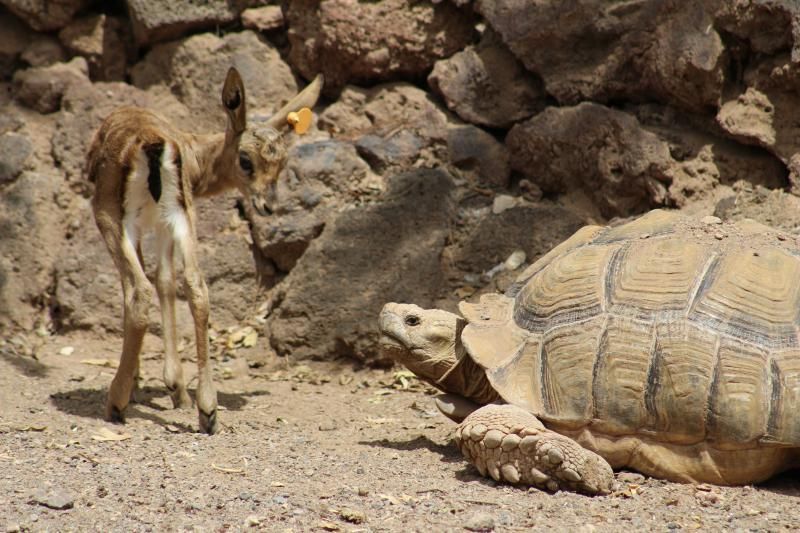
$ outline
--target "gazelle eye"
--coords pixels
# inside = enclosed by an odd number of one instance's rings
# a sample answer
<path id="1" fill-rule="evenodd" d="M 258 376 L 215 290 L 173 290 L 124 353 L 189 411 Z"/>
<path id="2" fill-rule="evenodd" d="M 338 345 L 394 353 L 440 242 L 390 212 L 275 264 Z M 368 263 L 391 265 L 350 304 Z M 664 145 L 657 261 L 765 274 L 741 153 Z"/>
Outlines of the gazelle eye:
<path id="1" fill-rule="evenodd" d="M 239 164 L 242 170 L 248 175 L 253 173 L 253 164 L 251 159 L 249 155 L 245 152 L 239 152 Z"/>
<path id="2" fill-rule="evenodd" d="M 406 325 L 411 326 L 416 326 L 420 324 L 420 320 L 418 316 L 414 315 L 410 315 L 405 318 L 405 321 Z"/>

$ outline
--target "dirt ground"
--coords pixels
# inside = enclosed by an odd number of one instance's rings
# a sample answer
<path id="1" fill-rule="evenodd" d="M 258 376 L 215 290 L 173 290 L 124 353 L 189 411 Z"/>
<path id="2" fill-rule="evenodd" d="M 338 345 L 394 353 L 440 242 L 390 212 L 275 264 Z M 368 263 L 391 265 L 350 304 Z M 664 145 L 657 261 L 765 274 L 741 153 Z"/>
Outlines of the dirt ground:
<path id="1" fill-rule="evenodd" d="M 105 392 L 112 377 L 119 339 L 74 336 L 35 338 L 35 357 L 23 355 L 12 340 L 0 344 L 0 531 L 218 531 L 250 529 L 268 531 L 463 531 L 659 531 L 680 529 L 754 531 L 797 530 L 800 526 L 800 479 L 792 472 L 759 487 L 724 488 L 667 483 L 628 472 L 618 473 L 618 490 L 610 496 L 592 497 L 499 485 L 478 475 L 449 441 L 453 424 L 435 412 L 433 390 L 398 370 L 357 369 L 350 363 L 294 363 L 274 358 L 252 369 L 245 350 L 218 357 L 215 366 L 224 431 L 214 436 L 198 434 L 195 410 L 173 410 L 161 382 L 161 344 L 157 336 L 148 335 L 142 361 L 142 387 L 124 425 L 107 424 L 102 418 Z M 190 378 L 195 374 L 189 361 L 184 364 Z"/>

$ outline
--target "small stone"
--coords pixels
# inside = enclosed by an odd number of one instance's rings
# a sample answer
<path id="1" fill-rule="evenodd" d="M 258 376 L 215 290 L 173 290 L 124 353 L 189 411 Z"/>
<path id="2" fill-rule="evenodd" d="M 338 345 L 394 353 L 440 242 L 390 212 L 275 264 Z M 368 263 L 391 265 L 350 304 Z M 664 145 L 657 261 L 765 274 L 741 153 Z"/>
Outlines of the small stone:
<path id="1" fill-rule="evenodd" d="M 363 487 L 358 487 L 357 492 L 358 496 L 364 497 L 369 495 L 369 490 Z"/>
<path id="2" fill-rule="evenodd" d="M 491 449 L 497 448 L 501 443 L 504 437 L 504 433 L 498 430 L 494 429 L 487 431 L 483 439 L 486 448 Z"/>
<path id="3" fill-rule="evenodd" d="M 517 269 L 525 262 L 526 258 L 526 254 L 524 250 L 518 249 L 513 252 L 505 261 L 504 264 L 505 270 L 509 271 L 513 271 Z"/>
<path id="4" fill-rule="evenodd" d="M 621 472 L 616 475 L 618 481 L 622 483 L 633 484 L 642 484 L 645 480 L 645 476 L 638 473 L 632 472 Z"/>
<path id="5" fill-rule="evenodd" d="M 724 234 L 721 233 L 721 232 L 717 232 L 714 234 L 714 238 L 718 240 L 722 240 L 724 238 Z"/>
<path id="6" fill-rule="evenodd" d="M 468 517 L 462 526 L 469 531 L 481 532 L 492 531 L 495 527 L 495 520 L 490 514 L 483 512 L 478 512 Z"/>
<path id="7" fill-rule="evenodd" d="M 320 431 L 332 431 L 338 428 L 334 420 L 330 419 L 320 423 L 319 428 Z"/>
<path id="8" fill-rule="evenodd" d="M 256 517 L 258 516 L 251 515 L 245 519 L 245 523 L 246 527 L 253 527 L 258 526 L 261 522 L 260 518 Z"/>
<path id="9" fill-rule="evenodd" d="M 701 221 L 703 224 L 710 225 L 715 225 L 722 224 L 722 220 L 718 217 L 711 215 L 702 218 Z"/>
<path id="10" fill-rule="evenodd" d="M 348 508 L 342 508 L 339 513 L 342 519 L 349 522 L 356 524 L 360 524 L 366 521 L 366 514 L 361 511 Z"/>
<path id="11" fill-rule="evenodd" d="M 74 347 L 70 346 L 64 346 L 59 352 L 59 354 L 63 356 L 69 356 L 73 354 L 75 349 Z"/>
<path id="12" fill-rule="evenodd" d="M 492 209 L 493 214 L 499 214 L 518 205 L 518 199 L 512 196 L 508 195 L 497 195 L 494 199 Z"/>
<path id="13" fill-rule="evenodd" d="M 57 510 L 64 510 L 73 508 L 75 499 L 72 494 L 61 488 L 56 487 L 52 488 L 41 488 L 34 493 L 32 500 L 34 502 L 49 508 Z"/>
<path id="14" fill-rule="evenodd" d="M 250 29 L 261 31 L 268 31 L 278 29 L 284 26 L 284 18 L 280 6 L 262 6 L 264 7 L 253 8 L 244 10 L 241 15 L 241 20 L 244 27 Z"/>

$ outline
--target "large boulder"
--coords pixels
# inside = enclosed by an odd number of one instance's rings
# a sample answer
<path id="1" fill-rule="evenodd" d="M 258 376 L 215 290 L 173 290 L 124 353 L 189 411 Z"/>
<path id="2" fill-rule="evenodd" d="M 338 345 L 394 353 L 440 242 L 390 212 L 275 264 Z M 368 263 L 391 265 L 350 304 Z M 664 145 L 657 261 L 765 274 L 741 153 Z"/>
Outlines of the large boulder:
<path id="1" fill-rule="evenodd" d="M 344 210 L 328 223 L 319 238 L 313 241 L 290 274 L 273 291 L 272 300 L 275 304 L 265 327 L 273 346 L 279 354 L 290 354 L 296 359 L 347 356 L 373 362 L 379 357 L 374 320 L 385 301 L 407 301 L 430 307 L 440 294 L 444 281 L 440 263 L 440 255 L 447 239 L 453 188 L 452 178 L 441 170 L 416 170 L 391 177 L 383 201 Z"/>
<path id="2" fill-rule="evenodd" d="M 267 268 L 261 274 L 268 279 L 274 269 L 276 274 L 289 272 L 310 245 L 311 241 L 319 236 L 331 214 L 347 204 L 360 203 L 380 192 L 381 183 L 368 164 L 358 156 L 352 143 L 333 140 L 321 140 L 293 146 L 290 150 L 286 173 L 279 181 L 276 188 L 277 203 L 273 206 L 274 216 L 262 217 L 247 209 L 246 213 L 250 222 L 255 249 L 260 258 L 259 265 Z"/>
<path id="3" fill-rule="evenodd" d="M 122 81 L 126 75 L 129 41 L 129 29 L 126 22 L 122 19 L 101 14 L 84 17 L 76 19 L 59 32 L 59 37 L 65 48 L 73 54 L 82 56 L 87 60 L 92 80 L 113 81 Z"/>
<path id="4" fill-rule="evenodd" d="M 223 82 L 230 66 L 235 66 L 242 76 L 245 85 L 248 110 L 251 116 L 259 114 L 272 114 L 298 92 L 298 88 L 289 66 L 284 63 L 275 47 L 260 39 L 252 30 L 228 34 L 223 37 L 207 33 L 156 46 L 131 70 L 132 84 L 143 89 L 158 85 L 166 85 L 195 115 L 195 129 L 205 133 L 209 128 L 219 129 L 225 127 L 226 117 L 222 109 L 220 97 Z"/>
<path id="5" fill-rule="evenodd" d="M 25 49 L 31 37 L 32 32 L 16 17 L 3 11 L 0 11 L 0 42 L 0 80 L 10 78 L 18 65 L 20 56 Z"/>
<path id="6" fill-rule="evenodd" d="M 63 208 L 56 204 L 62 182 L 58 175 L 24 172 L 17 180 L 5 187 L 0 195 L 0 292 L 0 331 L 6 328 L 17 327 L 28 329 L 34 328 L 41 313 L 50 311 L 50 296 L 54 288 L 53 270 L 57 253 L 65 232 Z"/>
<path id="7" fill-rule="evenodd" d="M 667 144 L 656 135 L 645 130 L 633 115 L 592 103 L 583 103 L 577 106 L 559 108 L 551 107 L 527 121 L 517 124 L 508 134 L 506 143 L 511 153 L 512 168 L 548 192 L 564 193 L 577 188 L 584 191 L 597 205 L 604 216 L 628 215 L 643 211 L 655 205 L 663 205 L 667 200 L 667 186 L 671 180 L 669 171 L 673 163 Z"/>
<path id="8" fill-rule="evenodd" d="M 552 0 L 532 3 L 526 0 L 480 0 L 474 5 L 528 69 L 542 77 L 547 92 L 564 105 L 573 105 L 586 100 L 605 102 L 624 100 L 657 100 L 691 110 L 702 111 L 717 107 L 722 91 L 726 62 L 722 40 L 714 27 L 713 4 L 707 10 L 705 2 L 665 2 L 661 0 L 645 0 L 633 3 L 596 0 L 568 3 Z"/>
<path id="9" fill-rule="evenodd" d="M 448 58 L 437 62 L 428 78 L 429 85 L 443 97 L 448 107 L 467 122 L 494 128 L 508 128 L 516 122 L 528 118 L 544 108 L 546 96 L 540 79 L 528 71 L 491 29 L 487 29 L 478 45 L 470 46 Z"/>
<path id="10" fill-rule="evenodd" d="M 15 96 L 20 103 L 43 114 L 55 112 L 60 109 L 63 96 L 69 87 L 75 84 L 89 85 L 88 66 L 85 59 L 81 57 L 76 57 L 68 63 L 57 63 L 43 67 L 32 67 L 28 69 L 17 71 L 14 76 Z"/>
<path id="11" fill-rule="evenodd" d="M 0 0 L 1 4 L 17 15 L 35 30 L 43 32 L 57 30 L 67 25 L 75 14 L 88 4 L 90 0 Z"/>
<path id="12" fill-rule="evenodd" d="M 328 92 L 341 88 L 347 83 L 366 84 L 404 78 L 419 78 L 427 73 L 435 61 L 449 56 L 461 49 L 472 40 L 474 20 L 469 10 L 460 10 L 449 2 L 416 2 L 409 0 L 382 0 L 374 2 L 361 2 L 357 0 L 296 0 L 289 3 L 286 12 L 291 48 L 288 61 L 308 80 L 321 71 L 326 77 L 326 85 Z"/>
<path id="13" fill-rule="evenodd" d="M 239 14 L 245 6 L 245 2 L 215 0 L 198 2 L 190 0 L 126 0 L 135 38 L 138 45 L 143 47 L 157 42 L 175 39 L 194 31 L 212 29 L 219 26 L 229 24 L 236 20 Z"/>

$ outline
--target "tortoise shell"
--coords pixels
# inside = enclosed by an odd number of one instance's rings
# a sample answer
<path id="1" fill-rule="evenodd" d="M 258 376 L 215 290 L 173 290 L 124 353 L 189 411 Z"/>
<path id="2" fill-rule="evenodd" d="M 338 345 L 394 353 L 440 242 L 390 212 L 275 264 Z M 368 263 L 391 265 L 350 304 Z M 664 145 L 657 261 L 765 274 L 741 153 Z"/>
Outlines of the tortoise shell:
<path id="1" fill-rule="evenodd" d="M 800 251 L 795 242 L 771 228 L 752 222 L 714 224 L 657 209 L 634 221 L 613 228 L 587 226 L 525 270 L 508 293 L 484 296 L 479 304 L 461 303 L 461 312 L 469 322 L 461 336 L 469 355 L 484 368 L 492 385 L 506 401 L 529 410 L 548 425 L 565 433 L 583 431 L 610 438 L 645 436 L 651 441 L 688 445 L 711 442 L 716 450 L 800 446 Z"/>

